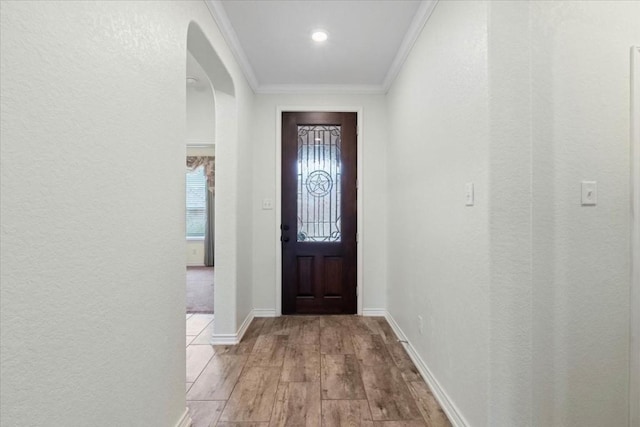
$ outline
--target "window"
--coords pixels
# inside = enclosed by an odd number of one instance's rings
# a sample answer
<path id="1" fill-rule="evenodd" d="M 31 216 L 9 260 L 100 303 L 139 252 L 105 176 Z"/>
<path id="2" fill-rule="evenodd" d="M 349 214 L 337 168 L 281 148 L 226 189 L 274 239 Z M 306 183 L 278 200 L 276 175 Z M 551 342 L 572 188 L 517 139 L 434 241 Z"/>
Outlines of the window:
<path id="1" fill-rule="evenodd" d="M 206 199 L 207 183 L 204 171 L 204 167 L 201 166 L 191 172 L 186 172 L 186 238 L 204 238 L 205 233 L 206 215 Z"/>

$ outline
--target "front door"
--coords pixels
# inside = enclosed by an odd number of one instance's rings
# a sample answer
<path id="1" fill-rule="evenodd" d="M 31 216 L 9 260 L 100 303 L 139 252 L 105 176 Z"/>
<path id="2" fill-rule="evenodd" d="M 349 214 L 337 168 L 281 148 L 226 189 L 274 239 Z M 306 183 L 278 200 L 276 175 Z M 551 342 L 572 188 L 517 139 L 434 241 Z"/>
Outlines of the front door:
<path id="1" fill-rule="evenodd" d="M 282 295 L 282 314 L 355 314 L 357 305 L 356 294 L 356 243 L 357 219 L 356 185 L 357 169 L 357 113 L 311 112 L 282 112 L 282 206 L 281 231 L 283 272 Z"/>

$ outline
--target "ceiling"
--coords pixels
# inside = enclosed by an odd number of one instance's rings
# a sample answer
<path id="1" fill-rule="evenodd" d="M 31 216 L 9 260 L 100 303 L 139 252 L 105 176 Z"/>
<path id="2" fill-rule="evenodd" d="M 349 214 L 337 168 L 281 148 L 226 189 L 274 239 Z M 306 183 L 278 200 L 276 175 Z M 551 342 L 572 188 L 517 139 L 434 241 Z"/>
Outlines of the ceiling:
<path id="1" fill-rule="evenodd" d="M 259 93 L 328 92 L 363 93 L 386 93 L 438 0 L 205 0 L 253 90 Z M 311 40 L 311 33 L 318 28 L 329 34 L 327 42 L 317 43 Z"/>

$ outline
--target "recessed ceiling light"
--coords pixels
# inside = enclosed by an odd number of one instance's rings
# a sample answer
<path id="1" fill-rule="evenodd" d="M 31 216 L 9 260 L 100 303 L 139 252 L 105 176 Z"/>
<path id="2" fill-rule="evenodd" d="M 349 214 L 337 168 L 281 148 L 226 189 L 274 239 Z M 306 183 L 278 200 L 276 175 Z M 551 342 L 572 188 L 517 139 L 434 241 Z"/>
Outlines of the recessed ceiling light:
<path id="1" fill-rule="evenodd" d="M 316 42 L 323 42 L 327 40 L 328 38 L 328 33 L 322 30 L 318 30 L 313 32 L 311 38 Z"/>

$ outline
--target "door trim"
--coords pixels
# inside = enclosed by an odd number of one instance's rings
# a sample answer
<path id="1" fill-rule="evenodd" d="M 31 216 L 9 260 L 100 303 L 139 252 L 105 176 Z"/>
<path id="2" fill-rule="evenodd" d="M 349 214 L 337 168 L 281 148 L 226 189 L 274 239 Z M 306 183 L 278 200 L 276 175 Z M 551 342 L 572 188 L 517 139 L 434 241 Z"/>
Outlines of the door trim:
<path id="1" fill-rule="evenodd" d="M 275 189 L 276 189 L 274 206 L 275 210 L 274 240 L 275 248 L 275 315 L 282 316 L 282 251 L 280 239 L 281 205 L 282 200 L 281 187 L 282 161 L 282 113 L 287 111 L 294 112 L 311 112 L 315 111 L 332 112 L 357 112 L 357 125 L 359 130 L 357 136 L 357 178 L 358 182 L 357 195 L 357 228 L 358 238 L 356 259 L 357 285 L 357 314 L 362 316 L 364 287 L 363 274 L 363 243 L 365 239 L 363 231 L 363 206 L 362 189 L 364 188 L 363 175 L 362 149 L 363 123 L 363 109 L 360 105 L 356 107 L 332 106 L 276 106 L 276 133 L 275 156 L 276 167 L 275 174 Z"/>
<path id="2" fill-rule="evenodd" d="M 640 425 L 640 46 L 631 47 L 631 178 L 631 228 L 632 232 L 631 241 L 631 272 L 630 307 L 630 375 L 629 382 L 630 410 L 630 426 Z"/>

